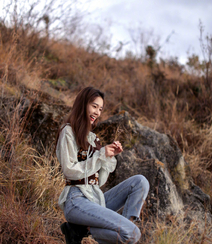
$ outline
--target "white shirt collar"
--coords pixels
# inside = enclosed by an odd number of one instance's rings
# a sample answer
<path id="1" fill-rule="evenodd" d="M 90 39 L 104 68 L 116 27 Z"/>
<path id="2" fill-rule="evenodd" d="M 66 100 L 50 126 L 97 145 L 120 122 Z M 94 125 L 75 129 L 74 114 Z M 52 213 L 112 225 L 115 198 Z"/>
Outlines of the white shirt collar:
<path id="1" fill-rule="evenodd" d="M 94 132 L 89 132 L 88 136 L 87 137 L 89 144 L 93 145 L 92 146 L 92 147 L 96 147 L 96 146 L 95 142 L 94 142 L 96 138 L 96 134 L 92 133 Z"/>

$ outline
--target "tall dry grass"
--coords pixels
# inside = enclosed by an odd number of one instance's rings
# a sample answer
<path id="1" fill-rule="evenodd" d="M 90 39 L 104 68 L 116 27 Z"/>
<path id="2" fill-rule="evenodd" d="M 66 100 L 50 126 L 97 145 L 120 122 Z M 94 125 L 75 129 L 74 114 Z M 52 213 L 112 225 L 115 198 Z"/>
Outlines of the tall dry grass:
<path id="1" fill-rule="evenodd" d="M 1 243 L 58 243 L 62 241 L 62 237 L 58 227 L 63 220 L 63 216 L 57 205 L 57 201 L 61 190 L 63 186 L 63 178 L 59 166 L 51 152 L 46 150 L 45 155 L 39 155 L 33 148 L 29 137 L 25 134 L 24 129 L 26 125 L 28 116 L 28 110 L 23 114 L 24 101 L 22 99 L 17 105 L 11 97 L 6 96 L 4 90 L 4 96 L 1 100 L 1 117 L 0 124 L 1 128 L 0 139 L 0 152 L 1 156 L 0 165 L 0 203 L 1 207 L 0 214 L 0 237 Z"/>
<path id="2" fill-rule="evenodd" d="M 195 244 L 199 243 L 203 244 L 208 244 L 212 242 L 211 225 L 205 224 L 206 225 L 202 228 L 199 227 L 198 221 L 193 221 L 188 224 L 188 222 L 184 220 L 185 216 L 180 214 L 177 216 L 167 216 L 165 220 L 160 220 L 156 218 L 152 219 L 150 217 L 149 221 L 142 222 L 139 226 L 142 234 L 141 239 L 138 243 L 143 243 L 166 244 L 188 244 L 190 243 Z"/>

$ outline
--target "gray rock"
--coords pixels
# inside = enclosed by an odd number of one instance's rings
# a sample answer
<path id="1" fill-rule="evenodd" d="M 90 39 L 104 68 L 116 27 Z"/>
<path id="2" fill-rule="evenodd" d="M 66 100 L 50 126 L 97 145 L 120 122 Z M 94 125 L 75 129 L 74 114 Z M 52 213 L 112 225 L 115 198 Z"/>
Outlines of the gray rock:
<path id="1" fill-rule="evenodd" d="M 51 104 L 43 102 L 39 102 L 35 101 L 32 105 L 28 114 L 28 122 L 26 128 L 29 132 L 31 134 L 32 140 L 33 143 L 36 149 L 41 155 L 45 153 L 46 149 L 48 151 L 52 151 L 54 148 L 55 144 L 55 140 L 58 130 L 60 124 L 61 124 L 64 117 L 70 110 L 70 108 L 69 107 L 57 104 Z"/>
<path id="2" fill-rule="evenodd" d="M 204 223 L 205 213 L 207 216 L 207 220 L 211 222 L 211 212 L 210 197 L 206 194 L 197 186 L 193 182 L 190 172 L 190 168 L 188 164 L 185 160 L 176 142 L 171 136 L 159 133 L 147 127 L 143 126 L 137 122 L 126 112 L 122 112 L 99 124 L 96 131 L 102 139 L 105 144 L 110 143 L 115 140 L 120 140 L 125 150 L 119 155 L 117 157 L 117 168 L 110 176 L 108 182 L 102 189 L 105 191 L 131 176 L 133 175 L 140 174 L 144 175 L 148 180 L 150 184 L 150 189 L 146 204 L 146 210 L 148 210 L 149 214 L 161 217 L 164 217 L 171 214 L 186 214 L 187 219 L 198 219 L 203 225 Z"/>

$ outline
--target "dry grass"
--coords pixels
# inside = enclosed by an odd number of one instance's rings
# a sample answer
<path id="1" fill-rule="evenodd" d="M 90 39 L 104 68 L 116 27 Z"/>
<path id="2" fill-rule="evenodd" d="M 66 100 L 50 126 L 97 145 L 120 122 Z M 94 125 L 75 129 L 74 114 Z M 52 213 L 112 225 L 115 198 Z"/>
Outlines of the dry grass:
<path id="1" fill-rule="evenodd" d="M 165 244 L 191 244 L 189 243 L 198 244 L 196 243 L 207 244 L 212 243 L 211 226 L 205 226 L 204 231 L 199 227 L 198 222 L 193 221 L 189 224 L 184 220 L 184 216 L 177 215 L 177 217 L 171 216 L 167 216 L 166 220 L 163 221 L 159 220 L 153 220 L 148 222 L 143 226 L 140 227 L 142 234 L 143 234 L 140 243 L 144 243 Z"/>
<path id="2" fill-rule="evenodd" d="M 143 63 L 138 60 L 128 58 L 121 60 L 116 60 L 105 55 L 87 52 L 81 48 L 77 48 L 70 43 L 63 41 L 58 42 L 54 40 L 40 39 L 39 34 L 10 29 L 1 24 L 0 29 L 1 34 L 0 63 L 0 90 L 1 94 L 0 121 L 0 151 L 1 155 L 0 166 L 0 237 L 1 243 L 63 243 L 64 239 L 59 229 L 59 225 L 64 221 L 63 213 L 58 209 L 57 200 L 63 186 L 62 176 L 54 154 L 45 147 L 45 155 L 40 155 L 35 150 L 30 137 L 25 131 L 29 110 L 25 110 L 23 97 L 30 97 L 28 89 L 38 90 L 60 99 L 65 103 L 71 106 L 76 93 L 85 86 L 91 85 L 104 91 L 106 95 L 106 105 L 102 120 L 122 110 L 128 110 L 140 123 L 161 132 L 170 134 L 178 143 L 191 167 L 191 172 L 196 183 L 212 198 L 211 186 L 212 182 L 212 138 L 211 115 L 212 110 L 211 91 L 205 89 L 203 78 L 185 73 L 177 63 L 161 63 L 150 69 L 147 63 Z M 211 226 L 206 226 L 205 231 L 200 232 L 195 222 L 188 226 L 179 219 L 170 218 L 164 222 L 153 220 L 144 223 L 140 226 L 142 233 L 142 243 L 155 243 L 159 244 L 172 243 L 212 243 L 211 236 Z M 95 243 L 90 238 L 83 243 Z"/>
<path id="3" fill-rule="evenodd" d="M 2 98 L 1 118 L 0 151 L 1 155 L 0 166 L 0 203 L 1 207 L 0 216 L 0 237 L 1 243 L 60 243 L 63 238 L 59 230 L 60 223 L 64 221 L 63 216 L 57 205 L 59 195 L 63 186 L 63 177 L 60 171 L 59 166 L 51 152 L 46 151 L 45 155 L 40 155 L 31 147 L 30 139 L 24 135 L 24 129 L 27 122 L 27 110 L 23 116 L 22 111 L 25 103 L 21 101 L 16 105 L 10 97 L 5 104 Z"/>
<path id="4" fill-rule="evenodd" d="M 18 243 L 31 243 L 60 243 L 63 238 L 62 237 L 59 228 L 60 224 L 65 220 L 60 209 L 58 208 L 57 203 L 59 195 L 63 187 L 63 178 L 62 176 L 55 158 L 47 154 L 43 156 L 37 156 L 33 149 L 22 143 L 22 145 L 17 145 L 13 152 L 14 158 L 6 161 L 1 160 L 0 165 L 0 188 L 1 194 L 0 203 L 1 207 L 0 216 L 0 227 L 1 231 L 0 236 L 2 243 Z"/>

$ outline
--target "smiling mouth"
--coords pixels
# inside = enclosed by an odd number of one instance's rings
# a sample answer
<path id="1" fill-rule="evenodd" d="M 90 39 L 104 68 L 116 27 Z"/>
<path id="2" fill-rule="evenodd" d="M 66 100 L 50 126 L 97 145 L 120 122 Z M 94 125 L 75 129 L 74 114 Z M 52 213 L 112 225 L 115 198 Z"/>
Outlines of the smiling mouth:
<path id="1" fill-rule="evenodd" d="M 92 122 L 95 121 L 96 117 L 92 116 L 90 116 L 90 118 Z"/>

